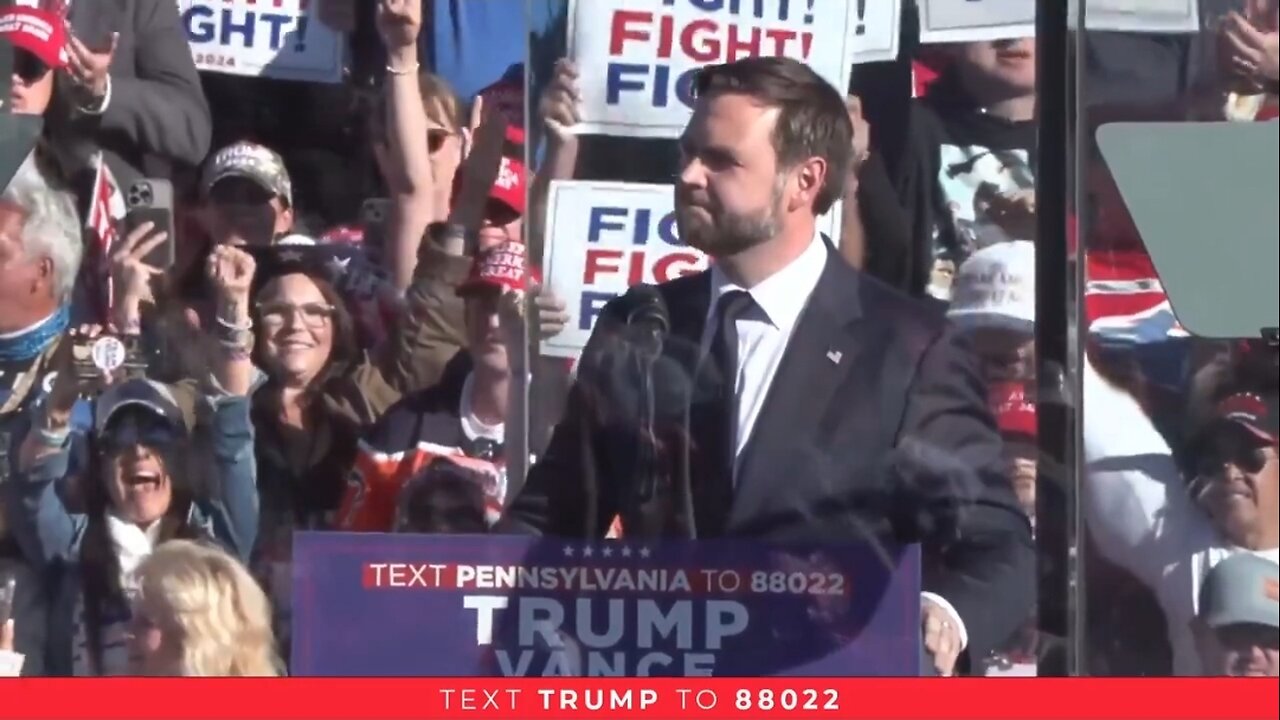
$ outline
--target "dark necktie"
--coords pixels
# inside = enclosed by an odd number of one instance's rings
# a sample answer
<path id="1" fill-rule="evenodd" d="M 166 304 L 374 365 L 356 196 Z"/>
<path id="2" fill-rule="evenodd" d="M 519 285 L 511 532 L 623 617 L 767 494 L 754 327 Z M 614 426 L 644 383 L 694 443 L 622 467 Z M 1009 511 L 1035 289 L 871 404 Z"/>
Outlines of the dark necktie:
<path id="1" fill-rule="evenodd" d="M 755 304 L 748 292 L 736 290 L 722 294 L 718 301 L 711 321 L 715 324 L 709 347 L 698 372 L 699 384 L 690 415 L 692 437 L 696 447 L 691 468 L 698 538 L 716 537 L 723 534 L 733 497 L 733 476 L 738 419 L 735 381 L 738 369 L 736 320 Z"/>

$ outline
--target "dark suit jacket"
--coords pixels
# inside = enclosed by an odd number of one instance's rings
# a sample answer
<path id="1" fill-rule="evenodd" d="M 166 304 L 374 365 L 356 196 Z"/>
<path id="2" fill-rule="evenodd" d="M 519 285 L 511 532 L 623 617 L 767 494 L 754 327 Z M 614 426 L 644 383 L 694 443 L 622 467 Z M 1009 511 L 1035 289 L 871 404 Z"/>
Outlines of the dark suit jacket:
<path id="1" fill-rule="evenodd" d="M 884 546 L 923 541 L 926 551 L 924 588 L 950 601 L 966 624 L 970 653 L 982 654 L 1011 634 L 1031 609 L 1034 597 L 1034 557 L 1029 524 L 1018 508 L 1002 467 L 1001 444 L 972 355 L 948 326 L 942 314 L 856 271 L 830 249 L 824 272 L 796 326 L 752 434 L 739 459 L 733 502 L 722 536 L 755 538 L 775 542 L 865 542 Z M 661 454 L 678 458 L 663 464 L 663 491 L 648 502 L 634 491 L 635 423 L 626 428 L 625 390 L 617 391 L 600 369 L 617 348 L 627 312 L 622 299 L 610 304 L 598 322 L 580 364 L 579 377 L 548 448 L 506 514 L 504 529 L 576 537 L 602 537 L 615 514 L 622 517 L 627 537 L 680 535 L 669 519 L 697 492 L 697 483 L 669 441 L 660 440 Z M 668 370 L 695 362 L 710 297 L 709 272 L 659 285 L 673 325 L 659 361 L 658 417 L 673 417 L 661 406 L 679 401 L 681 373 Z"/>
<path id="2" fill-rule="evenodd" d="M 52 143 L 62 154 L 62 161 L 73 174 L 83 168 L 97 147 L 102 148 L 119 183 L 124 187 L 143 175 L 143 156 L 152 155 L 192 167 L 200 164 L 208 153 L 212 129 L 211 118 L 177 7 L 171 0 L 78 0 L 71 5 L 70 20 L 75 34 L 92 49 L 106 46 L 113 31 L 121 35 L 110 70 L 112 86 L 109 106 L 102 115 L 83 114 L 72 99 L 70 79 L 59 76 L 59 90 L 47 115 Z"/>

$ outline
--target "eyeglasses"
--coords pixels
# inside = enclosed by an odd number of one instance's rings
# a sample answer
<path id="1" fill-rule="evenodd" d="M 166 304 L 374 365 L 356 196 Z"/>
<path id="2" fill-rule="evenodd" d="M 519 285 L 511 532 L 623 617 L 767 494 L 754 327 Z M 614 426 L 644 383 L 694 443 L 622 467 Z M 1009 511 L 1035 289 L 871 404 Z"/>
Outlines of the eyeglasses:
<path id="1" fill-rule="evenodd" d="M 333 317 L 335 309 L 332 305 L 316 302 L 296 305 L 283 302 L 258 304 L 258 311 L 263 324 L 270 329 L 278 329 L 284 326 L 289 318 L 301 317 L 302 326 L 312 329 L 318 329 L 324 327 Z"/>
<path id="2" fill-rule="evenodd" d="M 42 79 L 51 69 L 46 63 L 31 52 L 21 49 L 15 49 L 13 59 L 13 72 L 23 83 L 30 84 Z"/>

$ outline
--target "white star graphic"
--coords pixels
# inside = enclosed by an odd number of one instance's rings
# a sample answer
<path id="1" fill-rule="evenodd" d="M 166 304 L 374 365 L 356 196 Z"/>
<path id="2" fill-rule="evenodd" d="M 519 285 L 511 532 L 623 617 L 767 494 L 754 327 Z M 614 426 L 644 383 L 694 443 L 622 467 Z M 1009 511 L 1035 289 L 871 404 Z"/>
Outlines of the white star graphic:
<path id="1" fill-rule="evenodd" d="M 343 258 L 334 257 L 329 260 L 328 265 L 331 271 L 335 274 L 339 275 L 343 274 L 347 271 L 352 259 L 351 257 Z"/>
<path id="2" fill-rule="evenodd" d="M 612 547 L 605 546 L 601 551 L 603 556 L 607 558 L 611 557 L 613 553 Z"/>
<path id="3" fill-rule="evenodd" d="M 588 546 L 582 550 L 582 555 L 589 558 L 592 557 L 594 552 L 592 547 Z"/>
<path id="4" fill-rule="evenodd" d="M 650 550 L 646 547 L 642 547 L 639 552 L 641 558 L 647 559 L 650 555 Z"/>
<path id="5" fill-rule="evenodd" d="M 574 553 L 574 550 L 572 546 L 565 546 L 564 551 L 564 557 L 573 557 Z"/>
<path id="6" fill-rule="evenodd" d="M 630 547 L 624 545 L 621 550 L 622 556 L 627 558 L 631 557 L 632 552 Z"/>

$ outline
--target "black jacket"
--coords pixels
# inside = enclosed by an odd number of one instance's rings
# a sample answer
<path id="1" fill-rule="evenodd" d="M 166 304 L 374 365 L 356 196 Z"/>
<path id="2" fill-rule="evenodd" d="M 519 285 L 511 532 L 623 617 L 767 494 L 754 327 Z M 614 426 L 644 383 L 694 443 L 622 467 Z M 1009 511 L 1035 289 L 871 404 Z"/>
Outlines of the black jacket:
<path id="1" fill-rule="evenodd" d="M 50 138 L 62 155 L 62 163 L 72 175 L 80 175 L 95 151 L 101 147 L 118 182 L 124 187 L 146 174 L 143 157 L 153 156 L 185 166 L 199 166 L 209 151 L 212 120 L 176 3 L 166 0 L 79 0 L 71 5 L 70 22 L 76 35 L 92 49 L 108 45 L 111 32 L 119 32 L 118 46 L 110 68 L 111 84 L 109 105 L 102 114 L 83 113 L 74 103 L 68 79 L 60 76 L 57 96 L 47 114 Z"/>
<path id="2" fill-rule="evenodd" d="M 700 479 L 688 471 L 699 442 L 698 429 L 683 425 L 683 410 L 698 392 L 691 384 L 711 292 L 708 272 L 659 285 L 673 323 L 655 370 L 661 489 L 646 500 L 633 484 L 637 434 L 626 381 L 615 376 L 628 312 L 621 299 L 605 307 L 585 351 L 565 414 L 546 452 L 509 508 L 502 527 L 510 531 L 601 539 L 615 514 L 621 516 L 628 537 L 743 537 L 775 542 L 864 543 L 890 550 L 904 543 L 925 542 L 927 568 L 923 588 L 949 600 L 967 625 L 970 652 L 982 656 L 1025 619 L 1034 599 L 1034 558 L 1030 529 L 1002 471 L 1001 444 L 972 355 L 936 311 L 856 271 L 830 250 L 825 270 L 795 328 L 750 441 L 739 456 L 731 507 L 717 532 L 691 526 L 684 508 L 692 505 L 696 521 L 718 509 L 703 507 Z"/>

